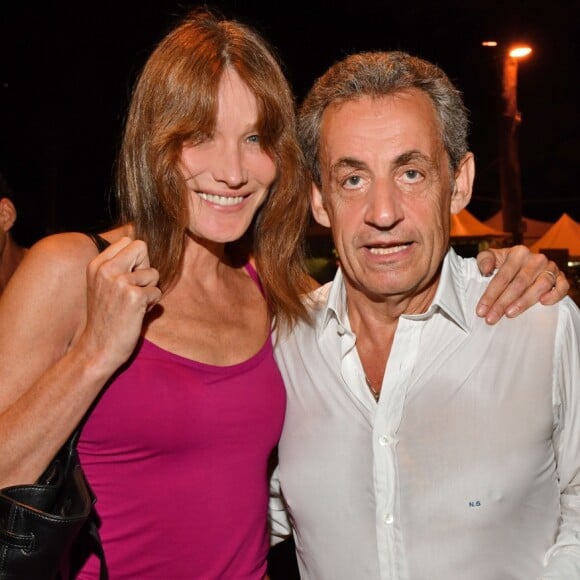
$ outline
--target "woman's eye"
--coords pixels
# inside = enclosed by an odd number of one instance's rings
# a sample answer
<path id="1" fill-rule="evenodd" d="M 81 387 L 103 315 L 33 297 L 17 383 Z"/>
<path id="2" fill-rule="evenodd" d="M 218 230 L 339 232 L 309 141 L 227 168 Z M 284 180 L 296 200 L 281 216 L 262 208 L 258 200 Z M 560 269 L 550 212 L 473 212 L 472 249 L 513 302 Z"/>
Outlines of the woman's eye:
<path id="1" fill-rule="evenodd" d="M 260 142 L 260 138 L 258 134 L 254 134 L 256 135 L 252 135 L 247 138 L 248 142 L 252 143 L 256 143 L 259 144 Z"/>

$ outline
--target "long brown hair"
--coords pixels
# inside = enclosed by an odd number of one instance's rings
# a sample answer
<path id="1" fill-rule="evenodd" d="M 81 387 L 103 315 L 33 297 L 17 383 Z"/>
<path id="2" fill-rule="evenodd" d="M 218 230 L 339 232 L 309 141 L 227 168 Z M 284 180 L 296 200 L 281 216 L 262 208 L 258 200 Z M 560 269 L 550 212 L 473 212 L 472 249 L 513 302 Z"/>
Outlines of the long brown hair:
<path id="1" fill-rule="evenodd" d="M 212 133 L 216 122 L 218 86 L 226 68 L 233 68 L 256 96 L 259 112 L 258 128 L 262 146 L 276 163 L 277 175 L 267 198 L 245 239 L 235 242 L 229 250 L 234 253 L 249 239 L 251 253 L 255 260 L 269 304 L 276 321 L 287 325 L 307 316 L 299 296 L 310 287 L 304 260 L 304 241 L 308 218 L 309 178 L 297 140 L 294 98 L 274 49 L 253 28 L 234 20 L 227 20 L 206 9 L 190 12 L 180 24 L 162 39 L 147 61 L 136 83 L 129 109 L 117 170 L 119 205 L 122 221 L 133 223 L 136 237 L 147 241 L 151 263 L 160 271 L 160 287 L 167 288 L 177 276 L 182 262 L 188 215 L 185 186 L 178 165 L 183 143 Z"/>

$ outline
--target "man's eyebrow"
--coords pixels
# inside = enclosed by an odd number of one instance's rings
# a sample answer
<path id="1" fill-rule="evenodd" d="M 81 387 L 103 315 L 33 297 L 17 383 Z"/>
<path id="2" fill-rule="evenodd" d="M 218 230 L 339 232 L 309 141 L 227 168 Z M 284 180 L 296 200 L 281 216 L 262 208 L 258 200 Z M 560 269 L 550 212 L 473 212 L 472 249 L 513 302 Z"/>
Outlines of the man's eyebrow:
<path id="1" fill-rule="evenodd" d="M 346 169 L 350 169 L 361 170 L 366 168 L 367 166 L 365 163 L 355 158 L 349 157 L 344 157 L 337 160 L 330 168 L 331 174 L 335 174 L 340 171 Z"/>
<path id="2" fill-rule="evenodd" d="M 396 168 L 411 163 L 421 162 L 429 165 L 430 166 L 436 166 L 436 162 L 432 158 L 432 157 L 418 150 L 410 150 L 402 153 L 394 159 L 393 164 Z M 368 168 L 366 163 L 354 157 L 341 157 L 330 167 L 330 174 L 335 176 L 340 172 L 346 170 L 367 170 Z"/>
<path id="3" fill-rule="evenodd" d="M 411 150 L 403 153 L 398 156 L 395 160 L 394 164 L 398 166 L 404 165 L 414 161 L 416 162 L 419 161 L 425 162 L 429 164 L 433 164 L 432 158 L 418 150 Z"/>

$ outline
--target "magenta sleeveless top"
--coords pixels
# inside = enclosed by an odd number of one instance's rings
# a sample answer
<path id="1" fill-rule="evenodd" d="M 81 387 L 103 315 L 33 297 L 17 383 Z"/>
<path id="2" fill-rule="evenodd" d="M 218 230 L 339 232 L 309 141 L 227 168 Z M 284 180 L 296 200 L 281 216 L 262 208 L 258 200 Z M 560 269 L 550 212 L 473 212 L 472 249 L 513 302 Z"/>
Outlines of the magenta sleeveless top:
<path id="1" fill-rule="evenodd" d="M 97 498 L 96 509 L 102 521 L 100 532 L 103 540 L 111 580 L 164 579 L 210 580 L 214 579 L 261 580 L 265 574 L 267 551 L 268 459 L 280 436 L 285 409 L 285 389 L 273 356 L 270 337 L 257 354 L 243 363 L 224 367 L 199 363 L 168 352 L 145 340 L 140 342 L 129 365 L 122 368 L 103 391 L 83 428 L 79 448 L 82 463 Z M 98 578 L 98 559 L 91 558 L 78 578 Z M 256 272 L 248 265 L 247 269 L 258 284 Z"/>

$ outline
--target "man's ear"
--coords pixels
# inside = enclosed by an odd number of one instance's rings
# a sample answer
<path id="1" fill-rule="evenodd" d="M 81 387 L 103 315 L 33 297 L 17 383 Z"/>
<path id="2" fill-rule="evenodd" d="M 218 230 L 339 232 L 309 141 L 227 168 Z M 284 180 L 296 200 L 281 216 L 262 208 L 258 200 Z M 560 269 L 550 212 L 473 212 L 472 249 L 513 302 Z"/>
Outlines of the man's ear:
<path id="1" fill-rule="evenodd" d="M 329 228 L 331 227 L 330 221 L 324 202 L 322 193 L 318 187 L 313 182 L 311 189 L 311 207 L 313 216 L 318 223 L 323 226 Z"/>
<path id="2" fill-rule="evenodd" d="M 0 229 L 7 233 L 11 229 L 14 224 L 16 220 L 17 215 L 15 206 L 9 198 L 4 197 L 0 199 Z"/>
<path id="3" fill-rule="evenodd" d="M 456 172 L 454 183 L 454 190 L 451 199 L 451 214 L 457 214 L 468 205 L 471 198 L 475 174 L 475 165 L 473 153 L 468 152 L 462 160 L 459 167 Z"/>

